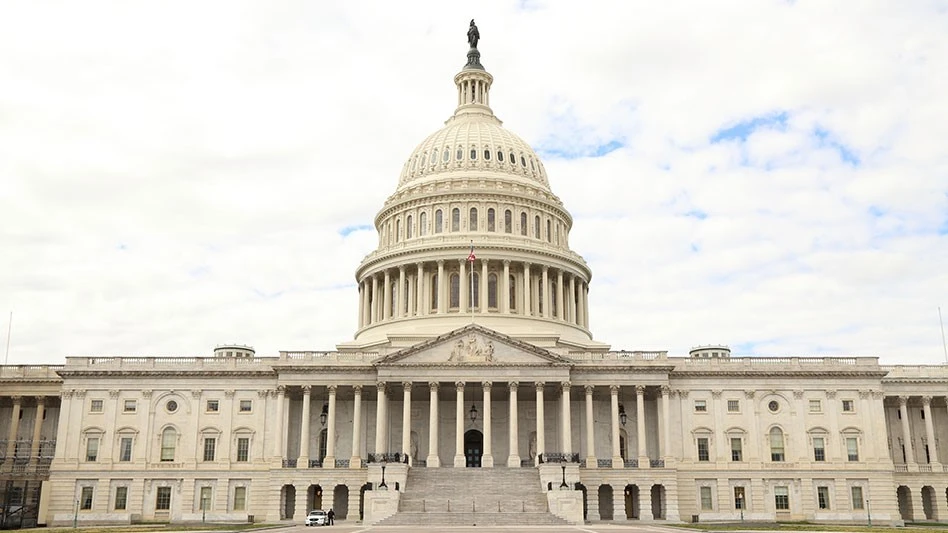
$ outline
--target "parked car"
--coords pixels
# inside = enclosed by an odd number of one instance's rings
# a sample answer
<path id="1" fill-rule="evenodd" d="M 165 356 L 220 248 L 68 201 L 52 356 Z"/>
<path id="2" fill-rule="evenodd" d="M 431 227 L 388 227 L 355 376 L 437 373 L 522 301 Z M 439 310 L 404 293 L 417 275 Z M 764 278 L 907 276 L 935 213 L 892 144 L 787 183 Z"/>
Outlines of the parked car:
<path id="1" fill-rule="evenodd" d="M 305 520 L 305 526 L 322 526 L 327 525 L 328 520 L 327 513 L 323 510 L 312 510 L 307 516 Z"/>

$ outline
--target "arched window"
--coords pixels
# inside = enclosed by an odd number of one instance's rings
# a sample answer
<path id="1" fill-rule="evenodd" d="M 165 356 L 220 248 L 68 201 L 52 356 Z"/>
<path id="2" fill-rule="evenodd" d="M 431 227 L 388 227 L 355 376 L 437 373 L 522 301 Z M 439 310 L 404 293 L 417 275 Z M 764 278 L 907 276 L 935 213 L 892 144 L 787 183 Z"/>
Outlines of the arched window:
<path id="1" fill-rule="evenodd" d="M 445 163 L 449 162 L 450 156 L 450 151 L 448 147 L 445 147 L 443 151 L 442 157 L 442 161 Z"/>
<path id="2" fill-rule="evenodd" d="M 546 229 L 546 237 L 548 242 L 552 242 L 552 237 L 551 222 L 548 218 L 547 220 Z"/>
<path id="3" fill-rule="evenodd" d="M 442 210 L 438 209 L 435 213 L 435 224 L 434 233 L 441 233 L 443 229 L 443 215 Z"/>
<path id="4" fill-rule="evenodd" d="M 396 220 L 395 240 L 397 243 L 400 239 L 401 229 L 401 220 L 399 219 L 400 220 Z"/>
<path id="5" fill-rule="evenodd" d="M 782 430 L 778 427 L 773 427 L 769 432 L 770 440 L 771 460 L 775 462 L 783 462 L 785 459 L 784 436 Z"/>
<path id="6" fill-rule="evenodd" d="M 497 153 L 497 160 L 502 163 L 504 160 L 504 155 L 502 151 L 498 150 Z"/>
<path id="7" fill-rule="evenodd" d="M 515 164 L 516 159 L 515 158 L 515 154 L 512 152 L 510 152 L 509 157 L 509 161 L 511 164 Z"/>
<path id="8" fill-rule="evenodd" d="M 470 296 L 472 300 L 471 308 L 478 309 L 480 305 L 479 297 L 480 293 L 479 287 L 480 283 L 480 277 L 478 272 L 473 272 L 471 277 L 472 279 L 472 283 L 471 292 Z M 473 263 L 471 267 L 473 269 Z"/>
<path id="9" fill-rule="evenodd" d="M 327 453 L 327 448 L 328 434 L 327 429 L 323 428 L 320 432 L 319 437 L 319 444 L 318 457 L 321 464 Z"/>
<path id="10" fill-rule="evenodd" d="M 491 153 L 489 149 L 485 149 L 483 155 L 485 161 L 491 159 Z"/>
<path id="11" fill-rule="evenodd" d="M 161 437 L 161 442 L 160 461 L 165 462 L 171 462 L 175 460 L 175 452 L 177 437 L 177 433 L 175 429 L 171 427 L 168 427 L 163 430 Z"/>
<path id="12" fill-rule="evenodd" d="M 528 231 L 527 226 L 527 216 L 526 212 L 521 212 L 520 219 L 520 232 L 522 236 L 526 236 Z"/>
<path id="13" fill-rule="evenodd" d="M 509 209 L 505 210 L 504 219 L 504 229 L 505 233 L 510 234 L 512 231 L 512 213 Z"/>
<path id="14" fill-rule="evenodd" d="M 538 214 L 536 217 L 535 215 L 534 226 L 534 232 L 536 240 L 541 238 L 540 216 L 539 218 Z"/>
<path id="15" fill-rule="evenodd" d="M 456 156 L 456 160 L 459 161 L 463 159 L 463 148 L 460 146 L 457 147 Z"/>
<path id="16" fill-rule="evenodd" d="M 469 231 L 477 231 L 478 227 L 478 213 L 477 208 L 470 208 L 469 221 Z"/>
<path id="17" fill-rule="evenodd" d="M 418 160 L 417 156 L 412 159 L 411 167 L 411 171 L 413 172 L 416 170 L 417 164 L 417 160 Z"/>
<path id="18" fill-rule="evenodd" d="M 559 244 L 559 231 L 560 227 L 558 222 L 554 228 L 554 244 Z"/>
<path id="19" fill-rule="evenodd" d="M 550 283 L 551 287 L 551 295 L 550 300 L 551 306 L 551 316 L 556 317 L 558 312 L 557 303 L 557 292 L 558 288 L 555 281 Z"/>
<path id="20" fill-rule="evenodd" d="M 489 208 L 487 214 L 487 231 L 491 232 L 495 232 L 495 211 L 493 208 Z"/>
<path id="21" fill-rule="evenodd" d="M 491 273 L 488 277 L 488 309 L 497 309 L 498 305 L 497 304 L 498 301 L 497 296 L 497 274 Z"/>
<path id="22" fill-rule="evenodd" d="M 406 219 L 406 238 L 410 240 L 413 236 L 413 219 L 412 215 L 408 215 Z"/>
<path id="23" fill-rule="evenodd" d="M 437 152 L 438 151 L 434 150 L 431 152 L 430 165 L 433 166 L 436 164 L 437 160 Z"/>
<path id="24" fill-rule="evenodd" d="M 508 281 L 509 285 L 509 296 L 508 294 L 509 302 L 509 307 L 511 311 L 516 311 L 516 280 L 515 275 L 511 274 Z"/>
<path id="25" fill-rule="evenodd" d="M 434 273 L 431 277 L 431 284 L 430 288 L 431 300 L 431 307 L 432 311 L 437 311 L 439 303 L 438 297 L 439 293 L 439 283 L 438 274 Z"/>
<path id="26" fill-rule="evenodd" d="M 459 208 L 455 208 L 452 210 L 451 231 L 456 232 L 460 231 L 460 212 Z"/>
<path id="27" fill-rule="evenodd" d="M 477 159 L 477 151 L 475 147 L 472 147 L 470 151 L 470 158 L 472 161 Z"/>
<path id="28" fill-rule="evenodd" d="M 426 212 L 422 212 L 419 216 L 419 236 L 423 236 L 427 235 L 427 216 Z"/>
<path id="29" fill-rule="evenodd" d="M 537 314 L 541 316 L 543 315 L 543 305 L 544 301 L 543 280 L 539 275 L 536 280 L 537 292 Z"/>
<path id="30" fill-rule="evenodd" d="M 523 168 L 526 168 L 526 161 L 525 157 L 521 154 L 520 158 L 521 164 Z"/>
<path id="31" fill-rule="evenodd" d="M 459 274 L 453 272 L 450 276 L 450 288 L 449 307 L 453 309 L 459 308 L 460 304 L 460 283 Z"/>

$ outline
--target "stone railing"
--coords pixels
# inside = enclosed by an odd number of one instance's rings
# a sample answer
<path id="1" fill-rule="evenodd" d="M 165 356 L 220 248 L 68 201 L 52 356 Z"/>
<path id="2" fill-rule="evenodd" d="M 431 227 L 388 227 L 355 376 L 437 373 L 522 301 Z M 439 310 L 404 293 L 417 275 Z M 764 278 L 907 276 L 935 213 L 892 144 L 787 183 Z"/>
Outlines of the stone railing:
<path id="1" fill-rule="evenodd" d="M 545 452 L 539 455 L 539 464 L 550 463 L 580 463 L 579 453 L 559 452 Z"/>
<path id="2" fill-rule="evenodd" d="M 348 363 L 354 363 L 371 362 L 378 358 L 380 354 L 373 352 L 354 352 L 316 351 L 281 351 L 279 357 L 280 363 L 287 362 L 297 363 L 304 362 L 312 362 L 325 363 L 329 362 Z"/>
<path id="3" fill-rule="evenodd" d="M 568 354 L 570 358 L 577 361 L 627 361 L 631 360 L 640 361 L 666 361 L 668 358 L 667 351 L 611 351 L 609 352 L 572 352 Z"/>
<path id="4" fill-rule="evenodd" d="M 942 365 L 880 365 L 880 369 L 888 372 L 884 379 L 915 378 L 948 378 L 948 366 Z"/>
<path id="5" fill-rule="evenodd" d="M 0 367 L 0 379 L 33 378 L 42 378 L 54 380 L 61 380 L 60 376 L 56 372 L 64 367 L 61 365 L 4 365 Z"/>
<path id="6" fill-rule="evenodd" d="M 638 459 L 625 459 L 623 462 L 623 466 L 626 468 L 638 468 L 639 464 Z"/>
<path id="7" fill-rule="evenodd" d="M 408 463 L 408 455 L 398 452 L 387 452 L 385 453 L 372 453 L 368 454 L 367 463 Z"/>
<path id="8" fill-rule="evenodd" d="M 665 461 L 662 459 L 650 459 L 649 464 L 650 468 L 664 468 L 665 466 Z"/>
<path id="9" fill-rule="evenodd" d="M 187 370 L 196 370 L 265 369 L 277 359 L 260 357 L 156 357 L 67 357 L 65 368 L 70 369 L 108 370 L 117 369 L 135 370 L 148 369 L 162 369 L 173 368 Z"/>
<path id="10" fill-rule="evenodd" d="M 283 459 L 282 462 L 282 468 L 297 468 L 298 460 L 296 459 Z"/>
<path id="11" fill-rule="evenodd" d="M 817 370 L 836 367 L 871 369 L 878 367 L 878 357 L 734 357 L 730 358 L 672 358 L 679 370 L 700 369 L 714 369 L 729 370 L 777 367 Z"/>

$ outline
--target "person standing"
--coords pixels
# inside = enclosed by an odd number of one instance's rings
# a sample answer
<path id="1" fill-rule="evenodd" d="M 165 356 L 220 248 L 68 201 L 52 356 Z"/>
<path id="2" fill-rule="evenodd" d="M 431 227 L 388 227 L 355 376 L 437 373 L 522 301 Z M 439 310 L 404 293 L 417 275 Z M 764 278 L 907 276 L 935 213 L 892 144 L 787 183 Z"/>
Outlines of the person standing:
<path id="1" fill-rule="evenodd" d="M 334 521 L 334 512 L 332 508 L 331 507 L 327 514 L 328 524 L 329 525 L 333 525 Z"/>

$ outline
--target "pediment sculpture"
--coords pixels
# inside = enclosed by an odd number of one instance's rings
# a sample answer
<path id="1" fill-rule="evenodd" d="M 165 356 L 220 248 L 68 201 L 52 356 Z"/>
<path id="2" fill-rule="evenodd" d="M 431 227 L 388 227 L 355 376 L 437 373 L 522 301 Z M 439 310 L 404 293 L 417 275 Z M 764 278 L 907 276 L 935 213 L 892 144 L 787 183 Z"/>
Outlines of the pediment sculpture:
<path id="1" fill-rule="evenodd" d="M 453 348 L 450 357 L 447 361 L 460 363 L 465 362 L 472 362 L 489 363 L 494 361 L 494 349 L 491 339 L 485 342 L 476 335 L 470 334 L 466 341 L 463 339 L 458 339 Z"/>

